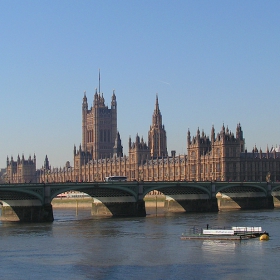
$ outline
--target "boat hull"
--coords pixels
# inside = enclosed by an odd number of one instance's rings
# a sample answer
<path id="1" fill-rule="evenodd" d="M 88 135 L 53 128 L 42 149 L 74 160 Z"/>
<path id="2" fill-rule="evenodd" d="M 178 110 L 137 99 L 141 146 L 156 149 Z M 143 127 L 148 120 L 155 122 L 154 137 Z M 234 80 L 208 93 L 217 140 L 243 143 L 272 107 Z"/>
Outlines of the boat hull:
<path id="1" fill-rule="evenodd" d="M 252 235 L 229 235 L 231 236 L 224 235 L 218 236 L 220 235 L 195 235 L 191 236 L 192 235 L 188 236 L 181 236 L 181 239 L 184 240 L 242 240 L 253 239 L 258 237 L 260 236 Z"/>
<path id="2" fill-rule="evenodd" d="M 207 229 L 199 229 L 195 227 L 191 228 L 189 232 L 187 234 L 186 232 L 182 234 L 181 239 L 184 240 L 191 240 L 195 239 L 200 240 L 244 240 L 258 238 L 263 238 L 260 240 L 267 240 L 266 235 L 268 239 L 269 234 L 267 232 L 263 231 L 261 227 L 233 227 L 230 229 L 209 229 L 208 225 L 207 224 Z"/>

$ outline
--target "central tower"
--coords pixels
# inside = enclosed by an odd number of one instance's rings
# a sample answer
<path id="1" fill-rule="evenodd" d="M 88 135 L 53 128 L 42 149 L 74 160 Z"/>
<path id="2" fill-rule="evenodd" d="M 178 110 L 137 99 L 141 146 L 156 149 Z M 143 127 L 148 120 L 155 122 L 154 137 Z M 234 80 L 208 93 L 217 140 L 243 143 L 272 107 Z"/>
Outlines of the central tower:
<path id="1" fill-rule="evenodd" d="M 114 152 L 114 148 L 115 140 L 117 136 L 117 105 L 115 91 L 113 91 L 111 102 L 111 108 L 105 105 L 105 100 L 102 93 L 100 93 L 100 71 L 99 73 L 99 92 L 95 91 L 93 105 L 89 110 L 88 108 L 88 104 L 86 95 L 85 91 L 82 106 L 82 149 L 83 151 L 91 153 L 93 159 L 98 159 L 112 156 Z"/>

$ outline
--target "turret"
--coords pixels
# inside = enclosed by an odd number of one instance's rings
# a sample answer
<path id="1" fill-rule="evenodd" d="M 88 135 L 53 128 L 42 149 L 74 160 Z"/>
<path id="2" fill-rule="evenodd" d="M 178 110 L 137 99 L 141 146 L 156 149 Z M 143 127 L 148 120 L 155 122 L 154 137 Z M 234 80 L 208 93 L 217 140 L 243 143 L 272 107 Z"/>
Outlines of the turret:
<path id="1" fill-rule="evenodd" d="M 115 143 L 113 150 L 113 152 L 114 156 L 121 157 L 123 156 L 123 146 L 121 144 L 121 140 L 119 132 L 118 131 L 116 136 Z"/>
<path id="2" fill-rule="evenodd" d="M 129 142 L 131 143 L 128 145 L 130 146 L 129 151 L 129 155 L 132 160 L 135 164 L 139 164 L 144 162 L 148 159 L 150 158 L 150 149 L 146 143 L 144 141 L 142 136 L 141 141 L 139 136 L 137 133 L 136 138 L 134 143 Z"/>
<path id="3" fill-rule="evenodd" d="M 116 99 L 115 90 L 113 90 L 113 93 L 111 103 L 111 109 L 116 109 L 117 107 L 117 103 Z"/>
<path id="4" fill-rule="evenodd" d="M 190 131 L 188 128 L 187 137 L 187 143 L 189 147 L 191 143 L 191 138 Z"/>
<path id="5" fill-rule="evenodd" d="M 98 107 L 99 103 L 98 100 L 98 96 L 97 89 L 96 87 L 95 91 L 93 105 L 93 107 Z"/>
<path id="6" fill-rule="evenodd" d="M 213 124 L 211 131 L 211 142 L 214 143 L 215 139 L 215 131 L 214 126 Z"/>
<path id="7" fill-rule="evenodd" d="M 49 170 L 50 168 L 49 161 L 47 156 L 46 154 L 44 164 L 44 168 L 45 170 Z"/>
<path id="8" fill-rule="evenodd" d="M 196 138 L 198 144 L 200 141 L 200 131 L 198 127 L 197 132 Z"/>

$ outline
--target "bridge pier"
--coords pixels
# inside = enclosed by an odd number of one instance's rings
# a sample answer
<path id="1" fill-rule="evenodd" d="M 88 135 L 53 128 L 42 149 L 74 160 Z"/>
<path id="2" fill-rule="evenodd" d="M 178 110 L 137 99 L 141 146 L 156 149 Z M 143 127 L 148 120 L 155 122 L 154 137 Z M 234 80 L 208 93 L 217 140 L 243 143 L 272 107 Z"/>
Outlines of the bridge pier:
<path id="1" fill-rule="evenodd" d="M 99 202 L 93 202 L 92 205 L 92 209 L 91 214 L 94 216 L 103 216 L 124 217 L 145 217 L 146 215 L 145 205 L 145 201 L 141 200 L 143 201 L 131 202 L 107 202 L 103 203 Z"/>
<path id="2" fill-rule="evenodd" d="M 165 212 L 189 212 L 187 213 L 196 212 L 218 212 L 218 208 L 217 199 L 215 198 L 211 198 L 209 199 L 195 199 L 175 200 L 166 200 L 164 206 Z"/>
<path id="3" fill-rule="evenodd" d="M 273 196 L 274 207 L 276 208 L 280 208 L 280 196 Z"/>
<path id="4" fill-rule="evenodd" d="M 3 205 L 1 209 L 1 220 L 10 221 L 31 222 L 39 222 L 37 223 L 46 222 L 53 222 L 54 219 L 53 214 L 52 205 L 50 204 L 44 204 L 46 205 L 38 206 L 17 206 Z"/>
<path id="5" fill-rule="evenodd" d="M 248 210 L 269 209 L 273 209 L 274 207 L 274 203 L 273 196 L 259 197 L 231 197 L 227 196 L 229 197 L 218 197 L 218 204 L 219 210 L 226 210 L 235 209 Z"/>

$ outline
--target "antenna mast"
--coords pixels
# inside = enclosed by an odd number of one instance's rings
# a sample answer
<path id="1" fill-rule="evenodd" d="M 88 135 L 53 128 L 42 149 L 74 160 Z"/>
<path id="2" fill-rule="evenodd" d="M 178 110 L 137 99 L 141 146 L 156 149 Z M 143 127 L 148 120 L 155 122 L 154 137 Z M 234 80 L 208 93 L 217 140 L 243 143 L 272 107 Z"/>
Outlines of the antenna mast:
<path id="1" fill-rule="evenodd" d="M 99 94 L 100 92 L 100 68 L 99 70 Z"/>

